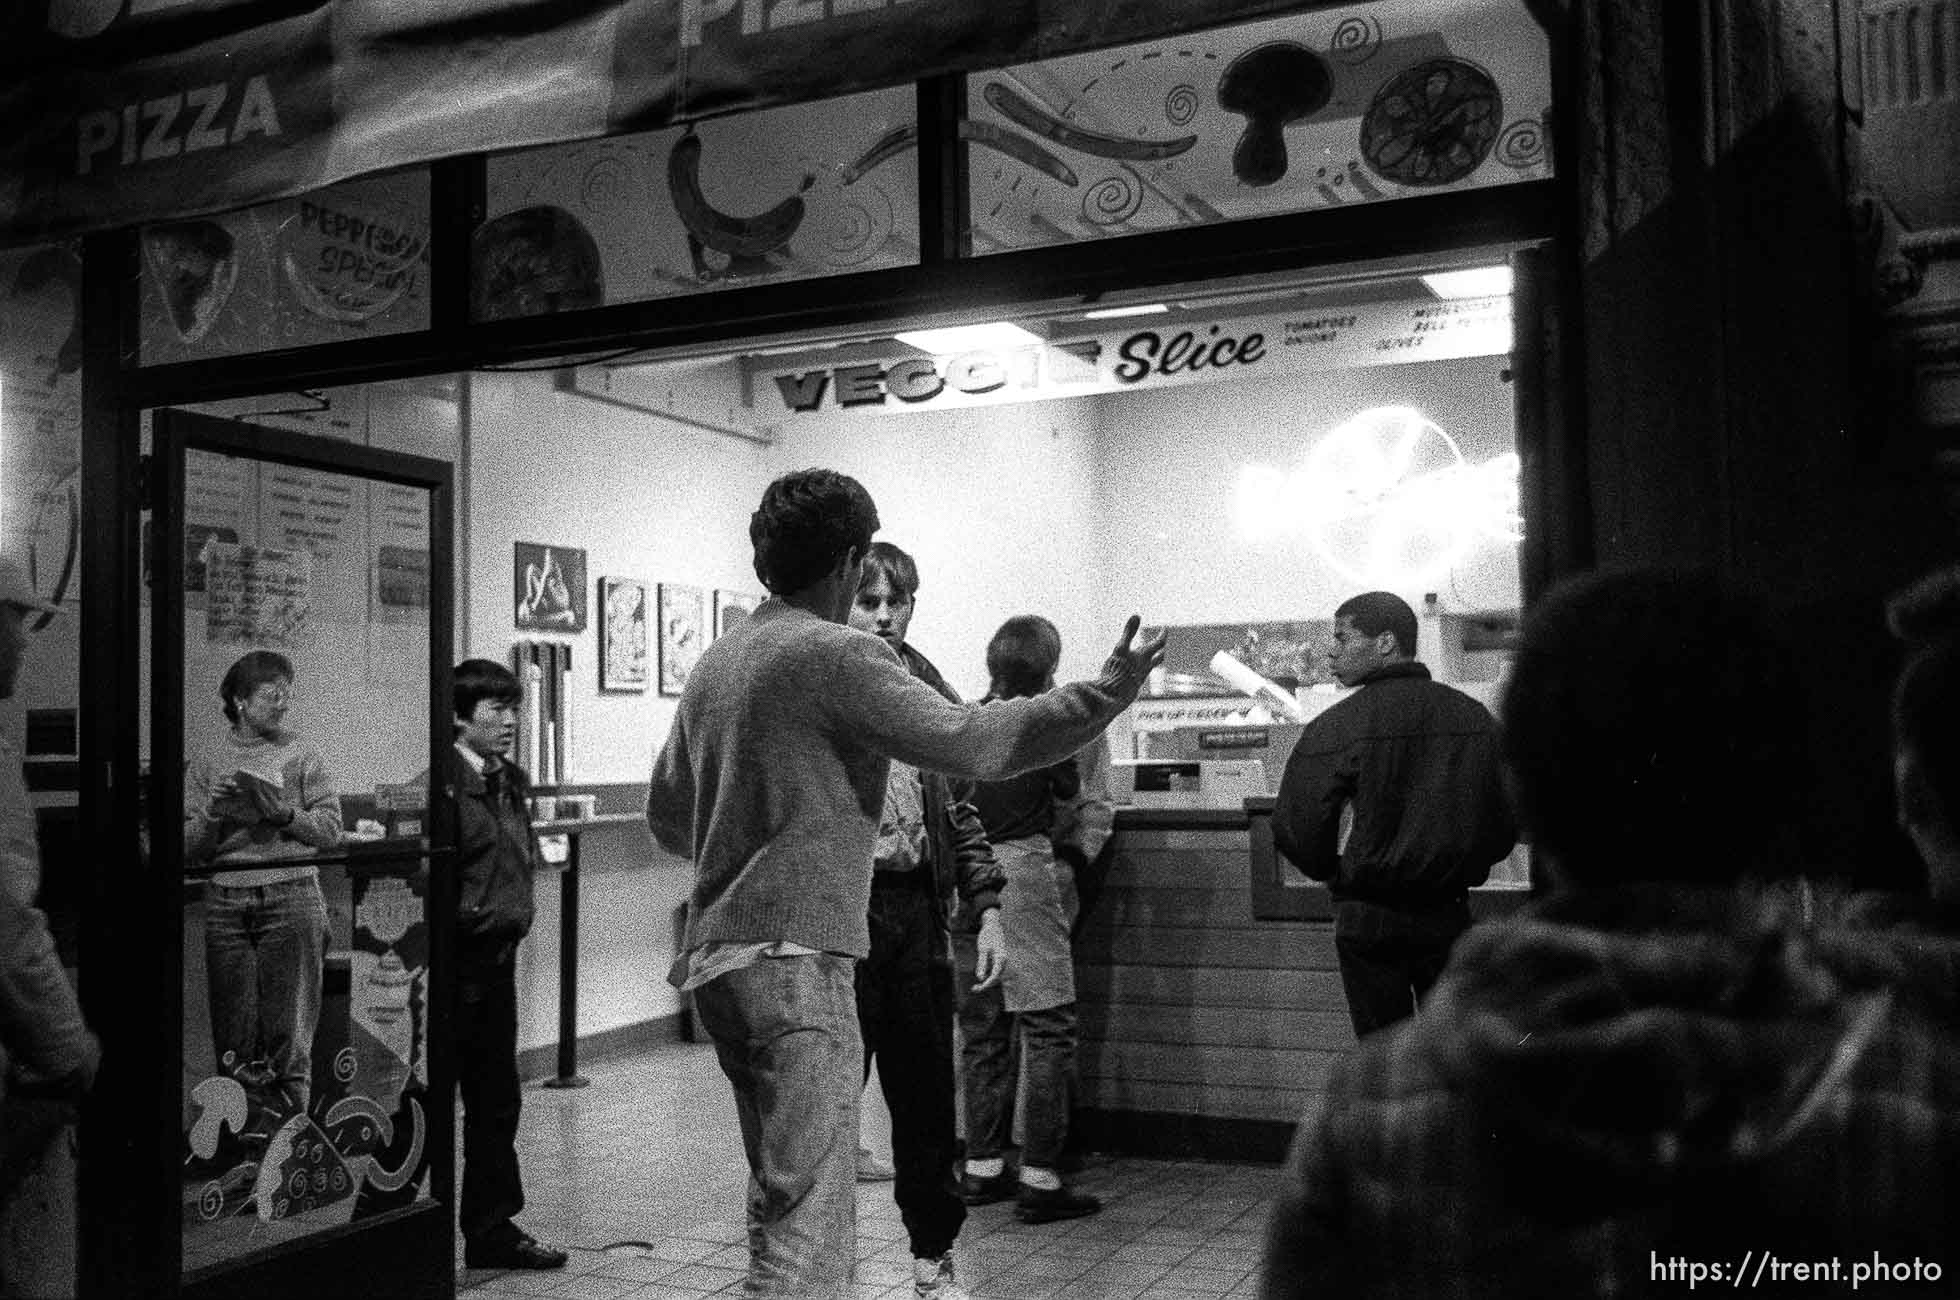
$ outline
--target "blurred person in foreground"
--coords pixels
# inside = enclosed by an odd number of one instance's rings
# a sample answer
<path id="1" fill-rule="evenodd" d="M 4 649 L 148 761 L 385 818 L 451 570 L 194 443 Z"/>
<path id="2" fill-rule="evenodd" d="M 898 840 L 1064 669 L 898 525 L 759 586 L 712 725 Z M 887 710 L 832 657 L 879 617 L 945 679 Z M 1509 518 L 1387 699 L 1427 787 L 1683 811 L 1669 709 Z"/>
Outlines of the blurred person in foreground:
<path id="1" fill-rule="evenodd" d="M 890 765 L 874 855 L 869 916 L 870 953 L 855 967 L 856 1000 L 867 1075 L 874 1057 L 890 1118 L 895 1171 L 893 1195 L 904 1222 L 913 1259 L 915 1296 L 963 1300 L 966 1294 L 953 1279 L 949 1255 L 967 1216 L 955 1173 L 958 1148 L 953 1023 L 957 1002 L 949 934 L 957 925 L 980 951 L 976 988 L 992 988 L 1001 977 L 1003 955 L 999 903 L 1003 877 L 969 798 L 969 784 L 895 760 Z M 908 671 L 954 704 L 961 700 L 932 663 L 907 640 L 919 585 L 918 565 L 902 548 L 879 540 L 868 549 L 847 625 L 876 636 L 897 653 Z M 859 1149 L 859 1178 L 866 1181 L 865 1150 Z"/>
<path id="2" fill-rule="evenodd" d="M 1135 642 L 1139 619 L 1132 615 L 1097 680 L 1071 683 L 1036 698 L 981 707 L 955 704 L 909 672 L 888 643 L 846 625 L 879 516 L 868 492 L 849 476 L 812 468 L 772 481 L 750 521 L 755 571 L 771 594 L 751 617 L 709 646 L 690 676 L 650 780 L 646 812 L 651 833 L 664 850 L 693 860 L 695 878 L 671 983 L 694 994 L 696 1011 L 731 1085 L 750 1167 L 748 1295 L 828 1299 L 846 1294 L 857 1255 L 855 1171 L 864 1062 L 854 980 L 855 964 L 869 955 L 872 871 L 891 760 L 965 779 L 996 779 L 1055 762 L 1099 735 L 1132 700 L 1163 652 L 1162 636 Z M 951 1281 L 951 1256 L 943 1259 L 935 1285 Z"/>
<path id="3" fill-rule="evenodd" d="M 1754 610 L 1709 578 L 1662 571 L 1592 575 L 1557 587 L 1528 613 L 1503 707 L 1502 746 L 1521 818 L 1553 889 L 1510 920 L 1475 928 L 1458 943 L 1422 1017 L 1368 1041 L 1340 1064 L 1297 1136 L 1269 1227 L 1262 1294 L 1272 1300 L 1312 1296 L 1683 1295 L 1690 1263 L 1719 1266 L 1721 1285 L 1758 1285 L 1765 1259 L 1840 1262 L 1841 1276 L 1803 1279 L 1802 1294 L 1850 1294 L 1854 1263 L 1933 1263 L 1950 1290 L 1960 1178 L 1960 1063 L 1954 1035 L 1911 994 L 1848 958 L 1873 939 L 1808 928 L 1783 896 L 1750 887 L 1801 866 L 1787 841 L 1801 791 L 1788 659 Z"/>
<path id="4" fill-rule="evenodd" d="M 1888 606 L 1888 621 L 1894 635 L 1906 646 L 1907 657 L 1896 682 L 1892 703 L 1897 820 L 1925 862 L 1932 921 L 1942 929 L 1960 934 L 1960 568 L 1949 568 L 1929 575 L 1895 596 Z"/>
<path id="5" fill-rule="evenodd" d="M 0 1297 L 74 1294 L 77 1269 L 72 1138 L 78 1103 L 92 1083 L 100 1056 L 96 1041 L 85 1026 L 74 989 L 61 965 L 45 914 L 39 910 L 40 864 L 35 814 L 25 789 L 21 751 L 13 737 L 0 733 Z M 11 699 L 27 642 L 25 619 L 31 613 L 57 614 L 59 608 L 37 597 L 18 564 L 0 558 L 0 700 Z"/>

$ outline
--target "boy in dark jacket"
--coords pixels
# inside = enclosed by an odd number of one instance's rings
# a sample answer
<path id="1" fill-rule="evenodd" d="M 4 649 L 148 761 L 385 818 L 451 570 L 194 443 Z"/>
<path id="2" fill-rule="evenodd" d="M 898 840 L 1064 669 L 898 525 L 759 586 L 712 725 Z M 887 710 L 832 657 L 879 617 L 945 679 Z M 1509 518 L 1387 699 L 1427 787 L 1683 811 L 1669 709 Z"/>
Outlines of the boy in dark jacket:
<path id="1" fill-rule="evenodd" d="M 980 986 L 991 989 L 1000 979 L 1003 946 L 998 905 L 1003 879 L 975 810 L 967 800 L 968 783 L 893 761 L 875 854 L 870 913 L 871 952 L 855 970 L 855 991 L 867 1069 L 875 1055 L 892 1124 L 895 1194 L 914 1259 L 914 1295 L 935 1300 L 963 1300 L 967 1293 L 954 1281 L 951 1251 L 967 1215 L 955 1173 L 957 1139 L 953 1023 L 957 1004 L 948 926 L 955 920 L 987 954 L 978 973 Z M 956 704 L 960 698 L 926 657 L 906 641 L 919 583 L 917 564 L 903 549 L 880 540 L 869 547 L 848 625 L 884 639 L 916 677 Z"/>
<path id="2" fill-rule="evenodd" d="M 508 759 L 522 687 L 509 669 L 490 661 L 470 658 L 455 668 L 452 694 L 458 736 L 446 776 L 458 810 L 457 1072 L 464 1113 L 464 1171 L 460 1215 L 467 1267 L 554 1270 L 568 1262 L 565 1252 L 542 1245 L 512 1222 L 525 1205 L 515 1145 L 521 1107 L 518 1067 L 514 956 L 534 917 L 533 883 L 541 857 L 528 810 L 526 774 Z"/>

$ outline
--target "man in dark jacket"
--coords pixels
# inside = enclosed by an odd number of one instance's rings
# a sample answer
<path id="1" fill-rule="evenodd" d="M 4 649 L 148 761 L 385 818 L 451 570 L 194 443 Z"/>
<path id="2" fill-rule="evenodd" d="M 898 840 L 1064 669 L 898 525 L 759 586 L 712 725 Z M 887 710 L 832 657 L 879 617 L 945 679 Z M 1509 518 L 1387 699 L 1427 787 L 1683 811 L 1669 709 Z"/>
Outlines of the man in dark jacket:
<path id="1" fill-rule="evenodd" d="M 515 951 L 534 920 L 533 883 L 541 858 L 527 803 L 528 777 L 508 759 L 522 687 L 509 669 L 488 660 L 470 659 L 457 666 L 453 679 L 453 704 L 458 735 L 446 776 L 458 810 L 457 1074 L 464 1111 L 464 1176 L 459 1213 L 467 1266 L 474 1268 L 556 1269 L 568 1262 L 565 1252 L 541 1245 L 512 1221 L 525 1205 L 515 1142 L 522 1104 L 517 1066 Z"/>
<path id="2" fill-rule="evenodd" d="M 1406 602 L 1389 592 L 1353 596 L 1336 610 L 1332 671 L 1342 686 L 1361 689 L 1319 715 L 1304 729 L 1285 770 L 1273 817 L 1274 843 L 1310 878 L 1328 883 L 1335 903 L 1335 946 L 1355 1032 L 1359 1037 L 1409 1016 L 1441 972 L 1453 943 L 1470 925 L 1467 890 L 1486 881 L 1491 865 L 1507 856 L 1518 838 L 1504 795 L 1493 721 L 1485 708 L 1469 696 L 1431 680 L 1429 669 L 1414 659 L 1417 619 Z"/>
<path id="3" fill-rule="evenodd" d="M 855 968 L 856 999 L 868 1070 L 875 1055 L 892 1125 L 896 1201 L 906 1227 L 915 1263 L 915 1293 L 939 1300 L 960 1300 L 949 1269 L 942 1268 L 967 1214 L 955 1174 L 957 1148 L 953 1022 L 956 1005 L 948 926 L 978 931 L 981 989 L 997 985 L 1003 969 L 999 898 L 1004 879 L 962 782 L 892 762 L 876 849 L 870 910 L 871 954 Z M 919 581 L 916 563 L 904 550 L 885 542 L 873 542 L 867 553 L 848 625 L 878 636 L 896 651 L 912 674 L 955 703 L 960 698 L 929 660 L 906 641 Z"/>
<path id="4" fill-rule="evenodd" d="M 1701 1281 L 1781 1295 L 1953 1294 L 1960 1169 L 1960 1050 L 1952 1031 L 1952 964 L 1923 961 L 1942 940 L 1804 924 L 1808 908 L 1742 886 L 1809 866 L 1782 839 L 1802 790 L 1793 674 L 1762 619 L 1710 580 L 1644 571 L 1585 578 L 1549 592 L 1528 615 L 1503 707 L 1503 747 L 1519 810 L 1551 892 L 1511 919 L 1477 928 L 1458 945 L 1422 1016 L 1375 1037 L 1336 1067 L 1324 1097 L 1300 1128 L 1270 1223 L 1262 1294 L 1269 1300 L 1345 1297 L 1681 1296 Z"/>

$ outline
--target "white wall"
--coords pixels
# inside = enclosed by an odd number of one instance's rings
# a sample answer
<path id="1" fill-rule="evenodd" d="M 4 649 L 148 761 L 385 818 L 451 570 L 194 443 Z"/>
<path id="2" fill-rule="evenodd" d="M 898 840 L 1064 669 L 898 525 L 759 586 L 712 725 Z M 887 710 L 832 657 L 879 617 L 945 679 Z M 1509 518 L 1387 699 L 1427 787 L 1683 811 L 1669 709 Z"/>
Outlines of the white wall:
<path id="1" fill-rule="evenodd" d="M 599 695 L 596 674 L 596 581 L 601 576 L 635 577 L 648 583 L 667 582 L 758 592 L 747 534 L 749 516 L 776 468 L 767 447 L 552 389 L 549 374 L 476 374 L 471 380 L 468 512 L 470 594 L 468 623 L 459 633 L 468 653 L 508 664 L 513 641 L 545 634 L 517 631 L 513 622 L 512 544 L 518 540 L 582 548 L 587 552 L 588 626 L 568 639 L 574 646 L 571 692 L 574 738 L 568 776 L 572 783 L 643 782 L 672 718 L 675 701 L 656 693 Z"/>
<path id="2" fill-rule="evenodd" d="M 468 470 L 464 527 L 469 549 L 467 614 L 458 621 L 459 654 L 507 662 L 519 633 L 513 625 L 512 544 L 521 540 L 583 548 L 587 551 L 588 627 L 575 635 L 570 697 L 575 734 L 567 781 L 578 784 L 644 783 L 676 705 L 651 687 L 645 694 L 599 694 L 596 676 L 595 587 L 599 576 L 623 576 L 658 581 L 758 592 L 747 535 L 748 518 L 777 465 L 763 446 L 553 390 L 550 374 L 478 374 L 470 377 Z M 581 884 L 579 1031 L 587 1035 L 674 1013 L 679 1000 L 664 980 L 672 953 L 671 916 L 692 882 L 688 866 L 658 851 L 641 826 L 625 825 L 586 831 Z M 556 877 L 540 881 L 534 936 L 520 951 L 520 1047 L 553 1043 L 557 1034 L 559 889 Z"/>
<path id="3" fill-rule="evenodd" d="M 911 552 L 922 571 L 918 607 L 908 637 L 968 699 L 985 694 L 985 644 L 1004 618 L 1032 612 L 1052 619 L 1063 637 L 1062 680 L 1095 673 L 1114 635 L 1096 556 L 1097 477 L 1091 408 L 1076 400 L 884 415 L 827 411 L 786 420 L 776 458 L 783 471 L 818 465 L 856 476 L 875 498 L 883 526 L 878 536 Z"/>

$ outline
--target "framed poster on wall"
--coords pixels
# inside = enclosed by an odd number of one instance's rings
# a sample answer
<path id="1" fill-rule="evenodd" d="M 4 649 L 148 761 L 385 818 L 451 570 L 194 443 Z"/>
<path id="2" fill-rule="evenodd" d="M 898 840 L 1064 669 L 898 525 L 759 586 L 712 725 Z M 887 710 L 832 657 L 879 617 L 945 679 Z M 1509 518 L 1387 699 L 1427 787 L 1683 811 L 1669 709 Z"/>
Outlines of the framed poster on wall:
<path id="1" fill-rule="evenodd" d="M 601 617 L 599 624 L 599 690 L 607 692 L 646 692 L 649 680 L 648 663 L 647 590 L 645 583 L 635 579 L 619 577 L 600 577 L 598 586 Z"/>
<path id="2" fill-rule="evenodd" d="M 716 640 L 747 618 L 761 602 L 762 597 L 749 593 L 718 589 L 714 592 L 714 633 Z"/>
<path id="3" fill-rule="evenodd" d="M 706 643 L 706 593 L 699 587 L 660 582 L 658 590 L 659 646 L 659 694 L 675 697 L 681 693 Z"/>
<path id="4" fill-rule="evenodd" d="M 586 627 L 586 553 L 582 549 L 517 541 L 514 545 L 515 628 L 523 631 L 580 632 Z"/>

